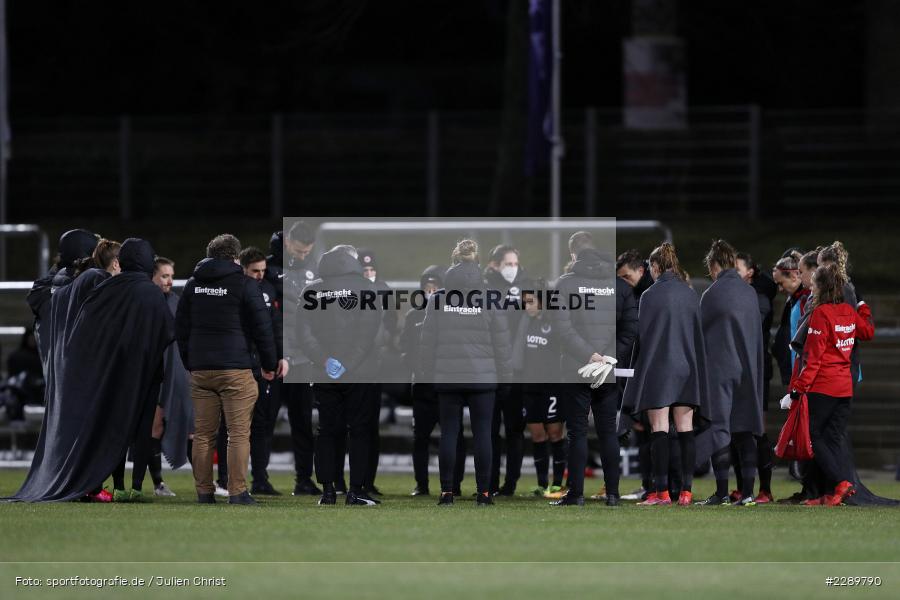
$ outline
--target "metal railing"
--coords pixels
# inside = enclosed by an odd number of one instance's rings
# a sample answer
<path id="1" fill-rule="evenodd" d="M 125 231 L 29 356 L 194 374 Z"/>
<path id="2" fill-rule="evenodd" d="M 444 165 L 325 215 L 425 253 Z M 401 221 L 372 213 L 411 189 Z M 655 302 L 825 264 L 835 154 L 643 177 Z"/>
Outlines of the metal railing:
<path id="1" fill-rule="evenodd" d="M 286 214 L 465 216 L 484 214 L 497 171 L 502 116 L 496 111 L 424 111 L 386 114 L 278 114 L 255 117 L 139 117 L 24 119 L 17 121 L 16 153 L 10 164 L 10 206 L 12 218 L 34 220 L 48 214 L 63 217 L 93 213 L 136 219 L 165 213 L 182 217 L 247 214 L 250 210 L 277 217 Z M 568 142 L 562 169 L 563 215 L 586 216 L 733 210 L 752 216 L 784 207 L 816 203 L 893 203 L 900 192 L 900 142 L 897 135 L 900 111 L 793 111 L 765 110 L 752 106 L 691 107 L 683 127 L 652 131 L 627 129 L 620 109 L 592 108 L 566 110 L 562 130 Z M 515 206 L 501 206 L 502 214 L 539 215 L 547 210 L 545 174 L 532 181 L 530 196 Z"/>

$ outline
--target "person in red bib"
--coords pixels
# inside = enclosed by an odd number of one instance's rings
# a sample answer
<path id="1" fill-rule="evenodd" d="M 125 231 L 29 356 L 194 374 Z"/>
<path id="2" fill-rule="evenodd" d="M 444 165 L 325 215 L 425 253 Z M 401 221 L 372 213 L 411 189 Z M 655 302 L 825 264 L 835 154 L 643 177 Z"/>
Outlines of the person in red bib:
<path id="1" fill-rule="evenodd" d="M 805 394 L 808 400 L 809 414 L 809 430 L 816 462 L 828 478 L 836 483 L 833 494 L 806 502 L 812 504 L 838 505 L 855 493 L 848 467 L 841 457 L 841 441 L 847 427 L 853 390 L 850 374 L 851 354 L 857 340 L 870 340 L 875 335 L 869 307 L 861 301 L 856 311 L 844 302 L 843 293 L 845 277 L 837 265 L 819 266 L 813 274 L 811 299 L 812 309 L 808 323 L 802 357 L 790 386 L 790 400 L 796 400 Z"/>

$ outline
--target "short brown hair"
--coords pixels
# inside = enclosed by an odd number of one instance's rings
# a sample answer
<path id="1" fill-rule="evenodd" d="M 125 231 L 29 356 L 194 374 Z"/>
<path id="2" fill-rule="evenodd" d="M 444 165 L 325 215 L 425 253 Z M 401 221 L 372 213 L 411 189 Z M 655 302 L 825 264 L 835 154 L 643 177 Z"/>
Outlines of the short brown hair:
<path id="1" fill-rule="evenodd" d="M 241 251 L 240 241 L 233 234 L 221 234 L 212 239 L 207 246 L 207 257 L 226 260 L 233 260 L 238 259 Z"/>
<path id="2" fill-rule="evenodd" d="M 174 269 L 175 264 L 172 260 L 162 256 L 156 256 L 154 260 L 154 274 L 157 273 L 162 266 L 170 266 Z"/>
<path id="3" fill-rule="evenodd" d="M 617 257 L 616 264 L 616 271 L 620 270 L 624 265 L 633 270 L 637 270 L 639 268 L 644 266 L 644 261 L 642 256 L 638 250 L 634 249 L 630 249 L 622 253 Z"/>
<path id="4" fill-rule="evenodd" d="M 250 264 L 262 261 L 266 261 L 266 256 L 261 250 L 252 246 L 244 249 L 240 252 L 239 259 L 242 266 L 246 267 Z"/>
<path id="5" fill-rule="evenodd" d="M 576 257 L 584 250 L 595 248 L 593 237 L 591 233 L 586 231 L 579 231 L 572 234 L 569 239 L 568 243 L 569 253 Z"/>

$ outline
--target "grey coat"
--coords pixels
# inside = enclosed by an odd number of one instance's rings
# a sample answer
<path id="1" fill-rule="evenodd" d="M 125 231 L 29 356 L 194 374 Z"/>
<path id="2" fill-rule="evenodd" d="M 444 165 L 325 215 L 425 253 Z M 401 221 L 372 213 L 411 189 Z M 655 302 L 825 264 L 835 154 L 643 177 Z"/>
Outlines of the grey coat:
<path id="1" fill-rule="evenodd" d="M 187 438 L 194 430 L 194 412 L 190 390 L 189 375 L 183 364 L 176 344 L 171 344 L 166 350 L 163 357 L 164 365 L 163 381 L 160 387 L 159 405 L 164 409 L 165 429 L 161 444 L 162 452 L 173 469 L 183 466 L 187 461 Z M 166 297 L 167 304 L 174 317 L 180 297 L 171 291 Z"/>
<path id="2" fill-rule="evenodd" d="M 707 407 L 707 368 L 697 294 L 671 272 L 665 272 L 642 294 L 639 305 L 639 332 L 633 360 L 634 376 L 628 380 L 624 391 L 623 409 L 636 416 L 646 410 L 676 405 L 697 406 L 695 416 L 705 420 Z"/>
<path id="3" fill-rule="evenodd" d="M 753 288 L 741 279 L 734 269 L 726 269 L 719 274 L 717 279 L 704 293 L 700 302 L 700 308 L 709 374 L 709 410 L 711 419 L 710 444 L 705 447 L 710 453 L 729 445 L 733 432 L 750 432 L 757 436 L 763 434 L 763 362 L 764 352 L 759 307 L 756 293 Z M 698 442 L 698 462 L 702 462 L 705 454 Z"/>

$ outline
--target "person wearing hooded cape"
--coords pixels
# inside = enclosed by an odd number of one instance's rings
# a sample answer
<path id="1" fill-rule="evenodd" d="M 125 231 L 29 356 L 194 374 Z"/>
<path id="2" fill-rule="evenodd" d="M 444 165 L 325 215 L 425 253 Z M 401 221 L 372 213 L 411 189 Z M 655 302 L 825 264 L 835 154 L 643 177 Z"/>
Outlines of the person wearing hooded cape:
<path id="1" fill-rule="evenodd" d="M 672 503 L 669 493 L 669 433 L 674 419 L 681 459 L 681 489 L 678 501 L 681 506 L 692 503 L 692 485 L 695 468 L 695 434 L 707 426 L 709 421 L 708 404 L 707 358 L 697 294 L 686 284 L 687 275 L 680 266 L 674 246 L 665 242 L 651 253 L 649 260 L 651 273 L 656 282 L 641 295 L 638 311 L 638 336 L 632 360 L 635 375 L 626 383 L 622 411 L 628 411 L 638 420 L 646 411 L 652 431 L 650 445 L 653 487 L 643 505 L 664 505 Z"/>
<path id="2" fill-rule="evenodd" d="M 706 505 L 730 503 L 728 477 L 731 464 L 731 445 L 733 441 L 741 462 L 734 469 L 740 469 L 742 487 L 736 500 L 743 505 L 755 505 L 753 497 L 757 466 L 757 438 L 763 434 L 763 360 L 764 352 L 759 304 L 755 290 L 743 280 L 735 269 L 737 251 L 724 240 L 715 240 L 711 247 L 705 262 L 714 281 L 701 297 L 700 308 L 707 357 L 711 427 L 697 439 L 697 464 L 707 464 L 711 456 L 716 482 L 716 493 L 705 501 Z"/>
<path id="3" fill-rule="evenodd" d="M 88 292 L 76 315 L 71 325 L 59 324 L 54 336 L 53 366 L 47 388 L 47 410 L 31 467 L 24 483 L 11 500 L 35 502 L 72 500 L 81 497 L 101 485 L 125 455 L 129 444 L 134 440 L 144 412 L 152 417 L 161 378 L 163 352 L 173 338 L 173 321 L 161 291 L 149 281 L 153 270 L 153 250 L 147 241 L 131 238 L 122 245 L 119 260 L 123 270 L 122 275 L 107 279 Z M 91 282 L 83 278 L 84 283 L 71 291 L 76 298 Z"/>
<path id="4" fill-rule="evenodd" d="M 52 335 L 48 330 L 45 336 L 43 322 L 47 319 L 50 308 L 50 302 L 53 291 L 73 282 L 73 268 L 75 262 L 91 256 L 99 238 L 91 232 L 83 229 L 75 229 L 66 232 L 60 237 L 58 263 L 52 267 L 46 275 L 35 281 L 26 299 L 34 315 L 34 324 L 33 329 L 42 363 L 43 370 L 46 378 L 49 356 L 50 339 Z"/>

